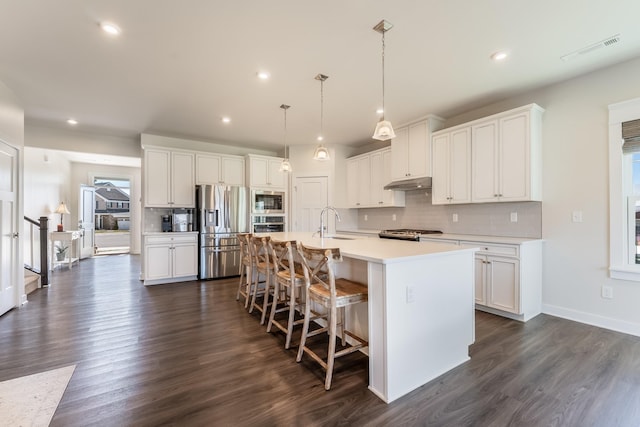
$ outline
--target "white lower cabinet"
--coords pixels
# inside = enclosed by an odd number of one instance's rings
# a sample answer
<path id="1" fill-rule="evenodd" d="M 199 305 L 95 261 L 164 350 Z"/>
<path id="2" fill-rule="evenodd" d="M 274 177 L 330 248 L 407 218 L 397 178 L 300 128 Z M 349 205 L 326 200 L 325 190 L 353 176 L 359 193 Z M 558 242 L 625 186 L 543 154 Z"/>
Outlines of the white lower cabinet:
<path id="1" fill-rule="evenodd" d="M 144 237 L 144 247 L 143 251 L 144 257 L 144 279 L 145 285 L 149 285 L 181 281 L 194 280 L 197 278 L 197 252 L 198 246 L 196 233 L 164 233 L 157 235 L 148 235 Z"/>
<path id="2" fill-rule="evenodd" d="M 528 320 L 541 312 L 542 261 L 542 240 L 533 240 L 520 244 L 502 244 L 493 242 L 461 241 L 461 245 L 471 247 L 480 247 L 475 257 L 475 296 L 476 308 L 485 311 L 523 321 Z"/>

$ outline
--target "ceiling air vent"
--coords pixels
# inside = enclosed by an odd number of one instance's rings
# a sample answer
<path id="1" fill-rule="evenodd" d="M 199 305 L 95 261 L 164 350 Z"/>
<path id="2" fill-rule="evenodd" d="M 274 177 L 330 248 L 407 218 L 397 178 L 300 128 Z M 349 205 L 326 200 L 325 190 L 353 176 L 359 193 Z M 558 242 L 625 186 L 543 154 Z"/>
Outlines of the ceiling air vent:
<path id="1" fill-rule="evenodd" d="M 564 61 L 568 61 L 577 57 L 583 55 L 587 54 L 604 47 L 608 47 L 617 44 L 621 39 L 620 33 L 615 35 L 607 38 L 598 42 L 585 47 L 565 55 L 560 57 Z"/>

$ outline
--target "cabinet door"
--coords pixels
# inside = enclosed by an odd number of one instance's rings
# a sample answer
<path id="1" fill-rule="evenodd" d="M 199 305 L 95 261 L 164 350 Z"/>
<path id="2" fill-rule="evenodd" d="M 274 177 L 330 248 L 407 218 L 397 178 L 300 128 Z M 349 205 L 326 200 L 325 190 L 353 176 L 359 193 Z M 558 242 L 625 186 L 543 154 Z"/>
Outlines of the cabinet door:
<path id="1" fill-rule="evenodd" d="M 358 194 L 358 198 L 359 206 L 363 207 L 366 206 L 371 206 L 372 204 L 370 189 L 371 185 L 371 179 L 370 156 L 366 156 L 358 159 L 358 187 L 359 189 Z"/>
<path id="2" fill-rule="evenodd" d="M 501 201 L 513 201 L 530 200 L 530 146 L 529 113 L 525 112 L 509 117 L 504 118 L 500 120 L 500 139 L 499 162 L 499 192 Z"/>
<path id="3" fill-rule="evenodd" d="M 432 204 L 446 204 L 450 203 L 450 166 L 450 134 L 446 133 L 435 136 L 432 143 L 433 157 L 432 197 Z"/>
<path id="4" fill-rule="evenodd" d="M 411 178 L 422 177 L 431 175 L 431 159 L 429 134 L 427 122 L 421 122 L 410 126 L 408 132 L 408 171 Z"/>
<path id="5" fill-rule="evenodd" d="M 268 159 L 260 158 L 256 158 L 250 157 L 250 186 L 260 187 L 264 187 L 268 186 L 268 172 L 269 166 Z"/>
<path id="6" fill-rule="evenodd" d="M 173 152 L 172 155 L 172 192 L 172 201 L 171 206 L 178 207 L 195 208 L 195 190 L 194 167 L 194 155 L 190 153 Z"/>
<path id="7" fill-rule="evenodd" d="M 346 161 L 347 169 L 347 189 L 348 207 L 358 207 L 358 198 L 359 182 L 358 178 L 359 174 L 359 164 L 357 159 L 350 159 Z"/>
<path id="8" fill-rule="evenodd" d="M 271 187 L 281 188 L 282 189 L 286 188 L 286 181 L 287 175 L 285 172 L 281 172 L 280 168 L 282 160 L 278 159 L 279 160 L 269 160 L 268 165 L 268 180 L 267 185 Z"/>
<path id="9" fill-rule="evenodd" d="M 396 138 L 393 138 L 391 143 L 392 157 L 392 167 L 391 172 L 392 176 L 392 180 L 402 180 L 410 178 L 409 173 L 409 166 L 408 162 L 409 156 L 409 135 L 408 128 L 401 128 L 396 131 Z"/>
<path id="10" fill-rule="evenodd" d="M 487 282 L 487 306 L 514 313 L 519 314 L 520 310 L 519 297 L 519 260 L 515 259 L 487 256 L 488 264 L 484 264 L 488 267 Z"/>
<path id="11" fill-rule="evenodd" d="M 386 150 L 382 152 L 382 170 L 376 170 L 372 168 L 371 173 L 373 178 L 374 175 L 382 177 L 382 196 L 383 206 L 405 206 L 405 191 L 394 191 L 384 190 L 384 186 L 388 184 L 392 181 L 391 175 L 392 161 L 392 154 L 391 150 Z"/>
<path id="12" fill-rule="evenodd" d="M 472 198 L 473 202 L 492 202 L 498 200 L 498 193 L 496 179 L 496 174 L 498 157 L 497 152 L 497 128 L 498 124 L 496 120 L 478 125 L 472 127 L 472 189 Z"/>
<path id="13" fill-rule="evenodd" d="M 451 132 L 450 137 L 449 168 L 449 201 L 452 203 L 471 203 L 471 128 L 464 128 Z"/>
<path id="14" fill-rule="evenodd" d="M 172 249 L 173 253 L 173 277 L 180 277 L 197 275 L 197 244 L 175 244 Z"/>
<path id="15" fill-rule="evenodd" d="M 221 170 L 221 161 L 220 156 L 210 155 L 206 155 L 196 154 L 196 184 L 200 185 L 205 184 L 217 184 L 220 182 Z"/>
<path id="16" fill-rule="evenodd" d="M 171 246 L 167 244 L 168 245 L 145 245 L 144 253 L 145 257 L 145 272 L 144 270 L 145 280 L 151 280 L 171 278 L 172 276 L 171 266 L 172 266 Z"/>
<path id="17" fill-rule="evenodd" d="M 244 163 L 244 159 L 240 157 L 221 157 L 222 167 L 221 179 L 221 183 L 228 185 L 239 186 L 244 186 L 244 178 L 245 174 Z"/>
<path id="18" fill-rule="evenodd" d="M 381 152 L 377 152 L 370 155 L 370 184 L 369 188 L 371 205 L 383 206 L 385 203 L 385 193 L 392 193 L 383 189 L 383 187 L 389 182 L 384 182 L 385 177 L 383 153 Z M 391 200 L 386 200 L 387 204 L 389 204 Z"/>
<path id="19" fill-rule="evenodd" d="M 475 256 L 475 267 L 474 271 L 475 275 L 475 303 L 483 305 L 486 305 L 486 294 L 485 289 L 487 269 L 486 268 L 486 256 Z"/>
<path id="20" fill-rule="evenodd" d="M 171 176 L 170 172 L 171 166 L 171 155 L 170 151 L 152 150 L 149 149 L 144 152 L 145 163 L 144 168 L 144 180 L 145 184 L 144 201 L 144 205 L 150 207 L 170 207 L 170 200 Z"/>

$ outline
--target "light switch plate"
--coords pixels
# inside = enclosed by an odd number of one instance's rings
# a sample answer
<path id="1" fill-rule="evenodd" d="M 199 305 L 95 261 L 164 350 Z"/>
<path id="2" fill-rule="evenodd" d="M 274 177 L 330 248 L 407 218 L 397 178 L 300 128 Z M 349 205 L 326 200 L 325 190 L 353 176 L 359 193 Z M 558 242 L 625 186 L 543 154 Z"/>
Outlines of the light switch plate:
<path id="1" fill-rule="evenodd" d="M 452 218 L 452 222 L 456 223 L 457 221 L 458 223 L 458 215 L 457 213 L 453 213 Z"/>
<path id="2" fill-rule="evenodd" d="M 572 214 L 572 221 L 575 223 L 579 223 L 583 221 L 583 215 L 582 211 L 573 211 Z"/>
<path id="3" fill-rule="evenodd" d="M 518 216 L 517 212 L 511 212 L 510 215 L 510 221 L 514 223 L 517 223 L 518 221 Z"/>

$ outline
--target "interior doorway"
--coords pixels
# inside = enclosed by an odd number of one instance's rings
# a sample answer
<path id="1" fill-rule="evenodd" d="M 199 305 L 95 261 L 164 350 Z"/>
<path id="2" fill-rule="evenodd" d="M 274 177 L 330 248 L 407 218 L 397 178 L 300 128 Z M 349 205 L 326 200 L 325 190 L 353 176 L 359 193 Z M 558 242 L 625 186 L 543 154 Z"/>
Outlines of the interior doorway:
<path id="1" fill-rule="evenodd" d="M 17 222 L 18 204 L 18 150 L 0 140 L 0 261 L 0 315 L 17 305 L 17 281 L 16 260 L 18 256 L 18 226 Z"/>
<path id="2" fill-rule="evenodd" d="M 312 177 L 296 177 L 293 186 L 294 193 L 293 202 L 294 205 L 292 210 L 294 214 L 292 231 L 298 231 L 313 232 L 318 231 L 320 224 L 320 214 L 322 210 L 328 203 L 328 176 L 314 176 Z M 335 232 L 335 224 L 334 215 L 329 215 L 325 220 L 329 232 Z"/>
<path id="3" fill-rule="evenodd" d="M 131 191 L 129 179 L 116 177 L 100 177 L 96 176 L 93 180 L 93 187 L 95 188 L 94 217 L 95 236 L 94 241 L 94 255 L 103 255 L 129 253 L 131 244 L 130 226 L 131 218 L 131 204 L 130 197 Z"/>

